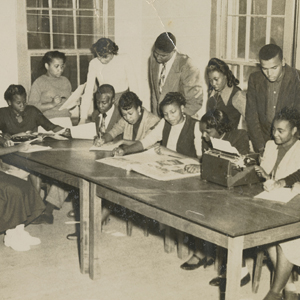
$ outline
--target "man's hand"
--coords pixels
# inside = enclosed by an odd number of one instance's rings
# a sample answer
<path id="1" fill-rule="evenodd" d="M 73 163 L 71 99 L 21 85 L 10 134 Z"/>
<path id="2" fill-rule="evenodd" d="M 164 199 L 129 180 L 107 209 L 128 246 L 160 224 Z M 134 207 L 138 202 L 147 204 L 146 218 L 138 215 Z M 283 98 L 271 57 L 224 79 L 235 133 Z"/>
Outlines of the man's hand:
<path id="1" fill-rule="evenodd" d="M 186 165 L 184 168 L 184 170 L 188 173 L 199 173 L 200 171 L 200 165 L 192 164 L 188 164 L 190 165 Z"/>
<path id="2" fill-rule="evenodd" d="M 285 186 L 286 185 L 284 180 L 280 180 L 276 181 L 272 179 L 267 180 L 263 185 L 264 189 L 265 190 L 269 192 L 275 189 L 281 188 Z"/>
<path id="3" fill-rule="evenodd" d="M 114 149 L 113 149 L 112 153 L 113 151 L 113 156 L 124 156 L 125 154 L 125 149 L 124 151 L 123 147 L 120 146 L 118 147 Z"/>
<path id="4" fill-rule="evenodd" d="M 96 137 L 94 140 L 93 145 L 94 143 L 94 146 L 100 147 L 105 144 L 105 140 L 102 138 Z"/>
<path id="5" fill-rule="evenodd" d="M 259 177 L 261 177 L 266 179 L 270 179 L 269 173 L 268 175 L 263 168 L 259 166 L 254 166 L 255 170 Z"/>

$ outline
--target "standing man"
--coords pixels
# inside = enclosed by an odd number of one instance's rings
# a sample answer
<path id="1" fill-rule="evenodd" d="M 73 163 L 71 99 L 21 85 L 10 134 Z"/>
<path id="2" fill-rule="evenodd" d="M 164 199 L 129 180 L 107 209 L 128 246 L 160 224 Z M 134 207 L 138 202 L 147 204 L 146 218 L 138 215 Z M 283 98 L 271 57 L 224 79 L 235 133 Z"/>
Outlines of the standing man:
<path id="1" fill-rule="evenodd" d="M 246 119 L 249 135 L 253 145 L 255 152 L 263 153 L 266 142 L 271 139 L 271 126 L 275 113 L 279 112 L 284 107 L 294 107 L 300 110 L 300 81 L 299 72 L 295 69 L 287 65 L 284 60 L 282 50 L 279 46 L 273 44 L 269 44 L 264 46 L 260 49 L 259 56 L 261 71 L 256 72 L 251 74 L 249 79 L 247 96 L 246 111 Z"/>
<path id="2" fill-rule="evenodd" d="M 151 109 L 154 114 L 159 115 L 159 104 L 168 92 L 180 92 L 185 97 L 186 101 L 185 113 L 192 116 L 201 108 L 203 100 L 203 94 L 199 69 L 192 65 L 191 59 L 186 55 L 178 53 L 176 49 L 176 38 L 171 32 L 164 32 L 158 36 L 155 42 L 152 55 L 151 54 L 149 65 L 151 96 Z"/>

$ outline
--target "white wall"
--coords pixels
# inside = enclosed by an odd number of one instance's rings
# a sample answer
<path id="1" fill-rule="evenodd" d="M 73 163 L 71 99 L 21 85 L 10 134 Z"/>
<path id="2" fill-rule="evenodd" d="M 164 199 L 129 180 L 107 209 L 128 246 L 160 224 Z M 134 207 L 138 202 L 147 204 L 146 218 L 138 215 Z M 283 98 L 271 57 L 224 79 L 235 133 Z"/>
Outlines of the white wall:
<path id="1" fill-rule="evenodd" d="M 7 104 L 3 96 L 5 91 L 10 84 L 18 84 L 18 65 L 17 54 L 16 31 L 16 0 L 0 0 L 0 29 L 1 27 L 0 42 L 1 47 L 0 54 L 0 64 L 1 68 L 0 75 L 0 107 L 7 106 Z"/>
<path id="2" fill-rule="evenodd" d="M 150 108 L 150 92 L 148 84 L 148 59 L 151 53 L 151 49 L 157 36 L 164 31 L 171 31 L 176 37 L 179 51 L 189 55 L 200 69 L 203 77 L 205 67 L 209 59 L 210 39 L 210 15 L 211 7 L 210 1 L 196 0 L 125 0 L 115 0 L 116 14 L 116 42 L 120 47 L 120 51 L 130 54 L 139 75 L 139 81 L 141 88 L 140 96 L 147 108 Z M 206 87 L 204 87 L 204 94 L 206 97 Z"/>

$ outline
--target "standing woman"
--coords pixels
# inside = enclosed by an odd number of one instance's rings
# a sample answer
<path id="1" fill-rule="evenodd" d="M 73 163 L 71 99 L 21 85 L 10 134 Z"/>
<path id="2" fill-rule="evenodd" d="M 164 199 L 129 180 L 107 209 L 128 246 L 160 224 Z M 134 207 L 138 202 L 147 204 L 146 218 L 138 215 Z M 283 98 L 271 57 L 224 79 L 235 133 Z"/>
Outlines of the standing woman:
<path id="1" fill-rule="evenodd" d="M 84 123 L 88 118 L 89 109 L 92 103 L 94 87 L 97 79 L 99 86 L 103 84 L 111 84 L 115 89 L 115 103 L 117 106 L 121 95 L 126 91 L 130 90 L 138 94 L 139 93 L 136 78 L 134 73 L 134 69 L 130 62 L 129 57 L 125 54 L 118 54 L 119 47 L 111 40 L 107 38 L 102 38 L 92 45 L 92 49 L 96 57 L 90 61 L 89 66 L 85 91 L 82 97 L 81 110 L 81 118 L 80 123 Z"/>
<path id="2" fill-rule="evenodd" d="M 71 114 L 68 109 L 59 110 L 62 105 L 64 104 L 71 94 L 72 89 L 70 81 L 66 77 L 62 75 L 65 68 L 66 58 L 64 53 L 57 51 L 49 51 L 43 56 L 42 62 L 46 70 L 46 74 L 42 75 L 35 80 L 31 88 L 28 101 L 29 104 L 35 106 L 44 114 L 46 118 L 51 119 L 53 123 L 64 127 L 68 127 L 72 126 L 71 119 L 70 120 Z"/>
<path id="3" fill-rule="evenodd" d="M 227 64 L 223 61 L 217 58 L 212 58 L 209 62 L 206 71 L 208 77 L 209 83 L 209 98 L 207 104 L 207 110 L 213 110 L 218 109 L 226 113 L 232 125 L 233 129 L 237 129 L 239 124 L 241 115 L 245 118 L 246 99 L 241 90 L 238 86 L 239 82 L 232 73 Z"/>

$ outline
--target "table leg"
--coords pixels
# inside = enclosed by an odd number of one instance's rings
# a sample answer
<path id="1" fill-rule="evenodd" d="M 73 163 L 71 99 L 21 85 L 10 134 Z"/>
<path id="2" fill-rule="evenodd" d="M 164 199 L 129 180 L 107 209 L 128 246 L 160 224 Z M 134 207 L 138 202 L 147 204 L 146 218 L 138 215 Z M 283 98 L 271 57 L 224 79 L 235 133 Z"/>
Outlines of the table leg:
<path id="1" fill-rule="evenodd" d="M 234 238 L 228 238 L 228 249 L 227 270 L 226 275 L 227 279 L 226 288 L 226 300 L 235 300 L 239 299 L 240 280 L 241 276 L 242 258 L 243 252 L 243 248 L 244 236 Z"/>
<path id="2" fill-rule="evenodd" d="M 90 215 L 89 238 L 89 275 L 92 280 L 99 279 L 101 275 L 100 258 L 101 243 L 100 238 L 102 226 L 102 199 L 96 195 L 96 185 L 91 182 L 90 191 Z"/>
<path id="3" fill-rule="evenodd" d="M 81 273 L 88 273 L 89 271 L 89 211 L 90 189 L 90 184 L 88 181 L 81 179 L 79 184 L 80 190 L 80 267 Z"/>

